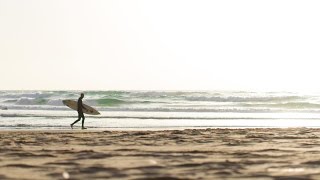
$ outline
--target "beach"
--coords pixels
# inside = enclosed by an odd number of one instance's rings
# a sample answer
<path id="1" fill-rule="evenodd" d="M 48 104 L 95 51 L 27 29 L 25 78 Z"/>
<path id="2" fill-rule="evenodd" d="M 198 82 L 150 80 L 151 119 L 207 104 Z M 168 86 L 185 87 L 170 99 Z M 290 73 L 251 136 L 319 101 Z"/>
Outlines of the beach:
<path id="1" fill-rule="evenodd" d="M 35 131 L 23 130 L 0 131 L 0 179 L 320 179 L 320 153 L 319 149 L 320 143 L 320 130 L 315 128 L 244 128 L 242 129 L 198 129 L 143 131 L 126 131 L 114 130 L 110 131 L 72 130 L 39 130 Z"/>
<path id="2" fill-rule="evenodd" d="M 320 1 L 235 1 L 185 0 L 164 1 L 72 0 L 64 1 L 40 0 L 24 1 L 0 0 L 0 78 L 0 180 L 173 180 L 320 180 L 320 61 L 320 26 L 318 22 L 320 15 Z"/>

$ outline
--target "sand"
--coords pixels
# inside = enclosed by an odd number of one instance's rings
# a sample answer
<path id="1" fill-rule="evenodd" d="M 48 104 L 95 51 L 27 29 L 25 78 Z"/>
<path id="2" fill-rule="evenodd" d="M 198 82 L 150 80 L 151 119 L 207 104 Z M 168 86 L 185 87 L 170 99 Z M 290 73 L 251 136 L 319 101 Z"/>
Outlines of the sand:
<path id="1" fill-rule="evenodd" d="M 303 128 L 270 129 L 263 128 L 259 129 L 221 129 L 150 131 L 92 131 L 88 130 L 52 131 L 0 131 L 0 179 L 126 179 L 261 179 L 320 179 L 320 130 Z"/>

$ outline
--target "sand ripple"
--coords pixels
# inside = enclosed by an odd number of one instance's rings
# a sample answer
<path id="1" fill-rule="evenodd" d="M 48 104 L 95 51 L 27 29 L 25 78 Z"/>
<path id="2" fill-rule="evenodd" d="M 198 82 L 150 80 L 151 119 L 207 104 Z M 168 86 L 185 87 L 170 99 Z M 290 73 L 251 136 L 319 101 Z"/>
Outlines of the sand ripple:
<path id="1" fill-rule="evenodd" d="M 102 132 L 92 131 L 39 131 L 35 132 L 27 131 L 20 131 L 0 132 L 0 179 L 135 179 L 140 180 L 151 179 L 155 180 L 202 179 L 272 179 L 276 180 L 287 179 L 320 179 L 320 131 L 316 129 L 296 128 L 286 129 L 219 129 L 156 131 L 106 131 Z"/>

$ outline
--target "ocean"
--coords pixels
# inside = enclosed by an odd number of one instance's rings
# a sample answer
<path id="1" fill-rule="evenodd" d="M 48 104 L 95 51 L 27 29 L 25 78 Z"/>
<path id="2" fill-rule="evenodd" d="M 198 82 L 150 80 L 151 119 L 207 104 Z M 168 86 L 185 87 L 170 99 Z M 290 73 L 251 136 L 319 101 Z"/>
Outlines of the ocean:
<path id="1" fill-rule="evenodd" d="M 85 95 L 83 102 L 95 108 L 102 114 L 98 116 L 86 115 L 85 126 L 91 129 L 173 129 L 198 128 L 239 128 L 262 127 L 320 127 L 320 94 L 306 94 L 290 92 L 256 92 L 234 91 L 84 91 Z M 19 129 L 23 130 L 42 129 L 52 129 L 59 130 L 70 129 L 70 124 L 77 119 L 77 112 L 63 105 L 62 100 L 67 99 L 77 100 L 81 92 L 79 91 L 0 91 L 0 130 L 10 130 Z M 81 122 L 79 122 L 74 128 L 80 128 Z"/>

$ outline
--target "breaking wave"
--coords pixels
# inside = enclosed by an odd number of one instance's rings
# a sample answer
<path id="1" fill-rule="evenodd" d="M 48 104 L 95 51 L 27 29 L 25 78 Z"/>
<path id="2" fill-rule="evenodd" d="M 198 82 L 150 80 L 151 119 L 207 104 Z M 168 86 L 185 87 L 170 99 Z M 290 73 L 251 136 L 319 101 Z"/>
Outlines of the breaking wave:
<path id="1" fill-rule="evenodd" d="M 243 92 L 194 92 L 172 91 L 89 91 L 85 93 L 84 103 L 95 107 L 100 110 L 107 111 L 138 111 L 183 112 L 258 112 L 291 111 L 315 111 L 320 110 L 320 96 L 314 95 L 303 95 L 295 93 L 265 93 Z M 63 105 L 62 100 L 67 99 L 72 99 L 76 100 L 79 96 L 80 91 L 0 91 L 0 106 L 3 110 L 7 109 L 44 110 L 69 110 Z"/>

